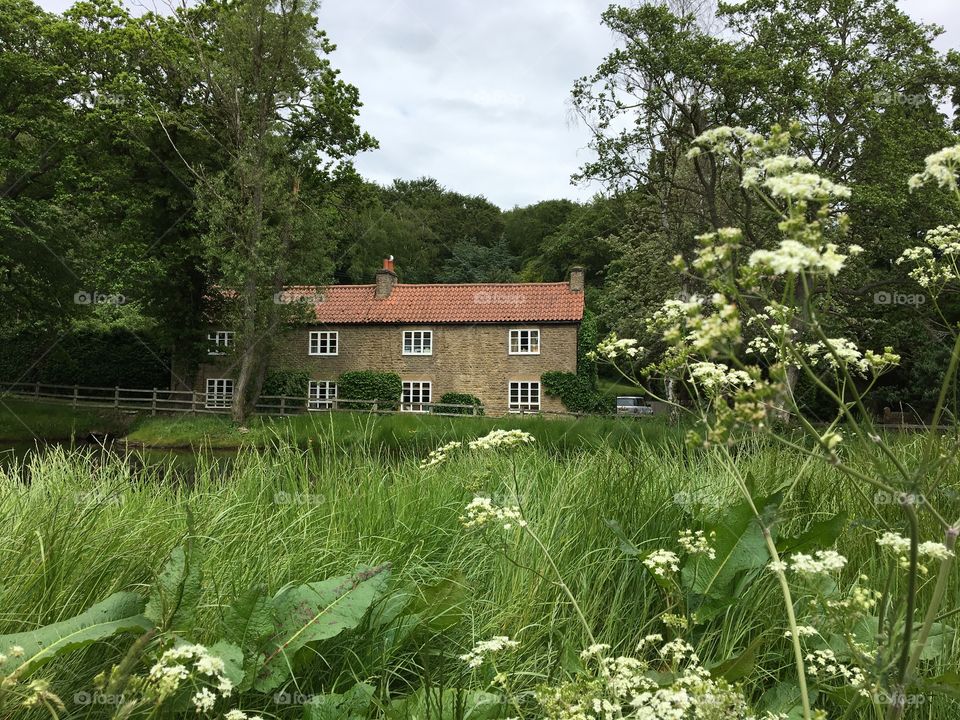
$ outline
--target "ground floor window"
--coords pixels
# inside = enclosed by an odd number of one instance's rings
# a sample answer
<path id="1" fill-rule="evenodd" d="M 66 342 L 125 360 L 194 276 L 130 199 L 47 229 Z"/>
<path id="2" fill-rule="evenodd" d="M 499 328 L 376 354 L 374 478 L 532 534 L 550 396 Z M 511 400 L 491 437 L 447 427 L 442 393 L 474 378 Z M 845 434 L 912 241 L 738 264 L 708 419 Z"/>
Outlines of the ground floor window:
<path id="1" fill-rule="evenodd" d="M 431 382 L 427 381 L 404 381 L 402 387 L 402 393 L 401 410 L 407 412 L 428 412 L 430 408 L 424 405 L 431 402 Z"/>
<path id="2" fill-rule="evenodd" d="M 509 411 L 514 412 L 521 412 L 525 411 L 536 412 L 540 411 L 540 383 L 536 381 L 514 381 L 509 383 Z"/>
<path id="3" fill-rule="evenodd" d="M 208 378 L 206 381 L 206 387 L 205 408 L 229 408 L 232 403 L 234 387 L 234 381 L 231 379 L 219 378 Z"/>
<path id="4" fill-rule="evenodd" d="M 324 410 L 331 409 L 337 396 L 337 386 L 336 382 L 330 381 L 316 381 L 312 380 L 309 382 L 308 403 L 308 410 Z"/>

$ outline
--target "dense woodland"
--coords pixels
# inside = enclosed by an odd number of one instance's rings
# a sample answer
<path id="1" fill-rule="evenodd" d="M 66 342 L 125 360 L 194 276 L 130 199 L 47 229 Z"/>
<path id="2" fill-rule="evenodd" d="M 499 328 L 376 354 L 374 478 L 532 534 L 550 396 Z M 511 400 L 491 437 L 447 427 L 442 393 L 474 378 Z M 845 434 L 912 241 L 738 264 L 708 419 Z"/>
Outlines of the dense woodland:
<path id="1" fill-rule="evenodd" d="M 927 155 L 959 139 L 960 53 L 934 50 L 938 29 L 914 22 L 890 0 L 752 0 L 716 9 L 682 2 L 611 6 L 601 19 L 614 35 L 610 53 L 571 85 L 573 107 L 590 134 L 593 157 L 572 180 L 603 189 L 587 204 L 552 198 L 527 207 L 499 208 L 482 197 L 464 195 L 435 178 L 398 179 L 384 188 L 358 175 L 351 159 L 378 146 L 356 121 L 364 91 L 347 83 L 336 70 L 335 38 L 325 36 L 321 9 L 309 0 L 202 1 L 174 14 L 137 16 L 111 0 L 79 2 L 63 15 L 47 13 L 29 0 L 0 0 L 0 379 L 100 384 L 166 382 L 171 352 L 202 353 L 206 319 L 218 315 L 238 330 L 239 396 L 257 393 L 270 347 L 270 328 L 294 318 L 271 298 L 282 285 L 369 282 L 384 255 L 393 254 L 402 282 L 557 281 L 576 263 L 587 267 L 587 302 L 603 331 L 614 330 L 656 348 L 643 320 L 666 299 L 699 289 L 670 263 L 676 254 L 689 256 L 697 234 L 730 224 L 742 227 L 750 250 L 770 245 L 777 235 L 773 215 L 741 189 L 738 168 L 687 154 L 693 137 L 716 126 L 739 125 L 761 131 L 796 123 L 795 148 L 820 171 L 855 188 L 847 205 L 852 237 L 866 251 L 833 294 L 836 330 L 871 347 L 894 346 L 904 354 L 902 367 L 885 379 L 882 401 L 926 405 L 939 382 L 948 352 L 945 329 L 959 314 L 940 315 L 921 301 L 895 301 L 921 291 L 893 261 L 924 232 L 957 216 L 955 201 L 945 193 L 910 194 L 906 181 Z M 235 288 L 236 303 L 211 308 L 211 288 Z"/>

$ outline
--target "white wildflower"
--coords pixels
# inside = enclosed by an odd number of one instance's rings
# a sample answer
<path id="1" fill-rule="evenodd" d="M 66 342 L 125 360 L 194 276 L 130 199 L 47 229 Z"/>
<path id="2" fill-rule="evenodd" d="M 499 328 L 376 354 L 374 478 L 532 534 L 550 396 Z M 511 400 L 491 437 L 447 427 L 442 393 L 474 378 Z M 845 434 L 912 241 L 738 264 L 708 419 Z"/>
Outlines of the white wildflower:
<path id="1" fill-rule="evenodd" d="M 515 525 L 522 528 L 527 525 L 518 506 L 497 506 L 489 497 L 477 496 L 466 506 L 465 513 L 461 520 L 465 528 L 469 529 L 482 528 L 492 523 L 499 524 L 506 530 L 512 529 Z"/>
<path id="2" fill-rule="evenodd" d="M 467 663 L 468 667 L 472 668 L 476 668 L 482 665 L 485 657 L 506 649 L 512 649 L 518 646 L 520 642 L 512 640 L 507 636 L 496 636 L 488 640 L 478 642 L 470 652 L 460 656 L 460 659 Z"/>
<path id="3" fill-rule="evenodd" d="M 679 558 L 674 552 L 663 549 L 657 549 L 648 554 L 643 560 L 642 563 L 657 576 L 664 577 L 669 573 L 679 571 Z"/>

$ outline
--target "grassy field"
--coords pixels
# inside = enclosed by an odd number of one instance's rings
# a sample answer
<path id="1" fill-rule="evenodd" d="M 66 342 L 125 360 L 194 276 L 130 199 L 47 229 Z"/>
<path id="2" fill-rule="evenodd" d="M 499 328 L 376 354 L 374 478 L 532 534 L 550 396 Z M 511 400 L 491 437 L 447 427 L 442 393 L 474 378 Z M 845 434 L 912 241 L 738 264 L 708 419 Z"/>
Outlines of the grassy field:
<path id="1" fill-rule="evenodd" d="M 186 414 L 158 416 L 113 413 L 108 411 L 74 409 L 65 405 L 36 405 L 28 402 L 7 400 L 0 407 L 0 441 L 26 443 L 49 440 L 62 441 L 85 436 L 92 432 L 107 433 L 136 445 L 155 448 L 214 448 L 266 447 L 281 444 L 342 450 L 357 447 L 390 451 L 404 450 L 424 454 L 443 442 L 473 438 L 497 428 L 520 428 L 537 436 L 545 446 L 565 450 L 585 448 L 618 447 L 640 443 L 681 443 L 683 431 L 652 418 L 553 418 L 549 417 L 455 418 L 410 413 L 376 416 L 361 412 L 312 413 L 285 417 L 251 417 L 243 428 L 223 416 Z"/>
<path id="2" fill-rule="evenodd" d="M 375 685 L 378 705 L 427 687 L 488 687 L 486 670 L 470 672 L 458 658 L 478 640 L 506 634 L 521 644 L 503 663 L 527 690 L 573 669 L 589 640 L 533 543 L 468 533 L 459 519 L 476 493 L 505 500 L 517 498 L 579 602 L 596 639 L 628 654 L 647 633 L 664 631 L 655 619 L 664 609 L 661 587 L 623 547 L 610 523 L 615 523 L 639 550 L 671 546 L 681 529 L 709 528 L 729 517 L 739 498 L 728 466 L 718 453 L 684 453 L 660 441 L 584 447 L 557 456 L 547 440 L 509 452 L 469 452 L 425 471 L 418 466 L 422 453 L 401 442 L 397 453 L 383 454 L 377 440 L 407 434 L 443 437 L 454 425 L 433 427 L 428 418 L 390 418 L 389 431 L 363 422 L 354 431 L 369 442 L 336 444 L 339 423 L 358 422 L 327 415 L 314 421 L 333 424 L 331 445 L 319 449 L 279 446 L 268 452 L 244 449 L 226 471 L 202 455 L 189 486 L 163 475 L 140 477 L 121 459 L 106 461 L 91 452 L 56 449 L 29 459 L 31 484 L 23 485 L 24 468 L 11 467 L 1 478 L 0 632 L 12 632 L 62 619 L 121 589 L 145 593 L 171 551 L 186 535 L 189 510 L 205 576 L 189 640 L 211 643 L 223 635 L 225 606 L 250 586 L 264 585 L 270 595 L 290 584 L 318 580 L 363 566 L 392 562 L 392 592 L 406 589 L 423 599 L 415 631 L 401 634 L 372 624 L 319 645 L 295 684 L 303 695 L 347 689 L 358 679 Z M 846 524 L 836 547 L 849 558 L 845 580 L 864 574 L 878 585 L 887 572 L 872 541 L 883 527 L 902 527 L 896 506 L 877 504 L 825 465 L 751 444 L 738 449 L 737 471 L 758 479 L 757 493 L 784 488 L 782 536 L 800 533 L 806 524 L 846 512 Z M 763 704 L 777 681 L 793 677 L 783 606 L 773 575 L 763 570 L 744 576 L 726 604 L 689 634 L 708 667 L 753 649 L 740 681 L 750 700 Z M 128 643 L 119 638 L 47 666 L 40 673 L 66 701 L 65 717 L 104 717 L 107 709 L 76 705 L 69 700 L 91 689 L 91 677 L 120 658 Z M 239 698 L 238 706 L 271 718 L 300 718 L 303 711 L 250 691 Z M 960 660 L 958 638 L 945 635 L 942 651 L 925 663 L 925 672 L 955 671 Z M 946 720 L 960 716 L 960 703 L 937 698 L 912 717 Z M 955 467 L 943 501 L 954 517 L 960 510 L 956 495 L 960 473 Z M 472 419 L 455 430 L 463 434 L 485 431 L 490 421 Z M 960 607 L 960 590 L 954 580 L 948 590 L 948 608 Z M 550 434 L 560 425 L 527 422 L 523 429 Z M 837 711 L 839 698 L 820 693 L 818 705 Z M 843 717 L 877 717 L 862 708 Z M 36 717 L 12 709 L 5 717 Z M 902 452 L 914 452 L 910 440 L 903 440 Z"/>

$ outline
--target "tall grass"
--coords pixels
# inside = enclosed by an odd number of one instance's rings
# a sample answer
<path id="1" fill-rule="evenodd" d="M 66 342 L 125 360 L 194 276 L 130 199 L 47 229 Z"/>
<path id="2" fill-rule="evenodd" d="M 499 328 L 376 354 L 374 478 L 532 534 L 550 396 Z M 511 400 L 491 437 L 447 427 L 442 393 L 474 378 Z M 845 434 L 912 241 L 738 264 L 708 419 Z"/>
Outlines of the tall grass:
<path id="1" fill-rule="evenodd" d="M 187 531 L 187 510 L 192 511 L 206 579 L 193 640 L 208 643 L 220 638 L 224 605 L 251 585 L 265 585 L 269 590 L 351 571 L 359 564 L 393 563 L 394 585 L 430 587 L 444 580 L 457 589 L 457 620 L 442 632 L 421 633 L 397 643 L 373 628 L 326 644 L 312 671 L 298 680 L 301 693 L 329 691 L 361 678 L 403 694 L 427 681 L 461 685 L 469 681 L 459 656 L 478 638 L 505 634 L 521 640 L 513 668 L 531 685 L 569 669 L 587 640 L 569 605 L 545 569 L 542 557 L 528 542 L 506 547 L 507 555 L 462 528 L 459 516 L 475 493 L 519 499 L 581 605 L 596 638 L 628 653 L 644 634 L 660 630 L 651 621 L 664 608 L 657 588 L 636 561 L 623 553 L 605 520 L 616 521 L 642 549 L 671 545 L 682 528 L 695 529 L 738 498 L 720 456 L 709 452 L 685 453 L 662 442 L 573 449 L 561 454 L 548 447 L 525 448 L 509 454 L 467 453 L 423 471 L 415 453 L 376 450 L 382 429 L 365 426 L 366 447 L 328 435 L 323 452 L 280 444 L 269 450 L 244 449 L 225 472 L 216 458 L 202 452 L 189 480 L 162 468 L 136 469 L 128 463 L 87 450 L 49 449 L 5 470 L 0 478 L 0 632 L 13 632 L 64 619 L 118 590 L 144 590 Z M 848 574 L 878 577 L 884 572 L 872 541 L 877 529 L 898 521 L 897 507 L 879 505 L 855 491 L 832 469 L 756 445 L 740 448 L 737 465 L 763 488 L 790 487 L 791 518 L 819 519 L 845 510 L 851 521 L 837 548 L 849 558 Z M 755 669 L 743 681 L 755 699 L 778 677 L 791 674 L 781 599 L 771 574 L 743 587 L 725 612 L 697 629 L 698 650 L 707 665 L 735 656 L 757 637 L 763 638 Z M 115 649 L 100 646 L 44 669 L 66 700 L 71 717 L 93 717 L 104 709 L 72 706 L 73 692 L 90 688 L 91 677 L 117 657 L 125 642 L 118 638 Z M 246 706 L 276 717 L 299 717 L 299 710 L 272 705 L 267 697 Z M 924 708 L 925 717 L 950 718 L 960 715 L 960 704 L 940 701 Z M 954 635 L 948 653 L 935 661 L 942 670 L 956 669 L 960 652 Z M 955 515 L 960 469 L 944 493 Z M 960 587 L 950 586 L 948 608 L 960 607 Z M 782 533 L 797 533 L 804 528 L 784 526 Z"/>

